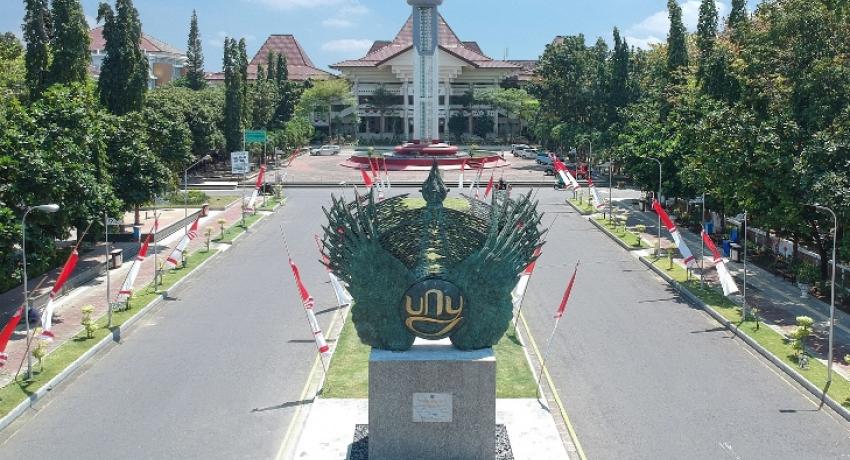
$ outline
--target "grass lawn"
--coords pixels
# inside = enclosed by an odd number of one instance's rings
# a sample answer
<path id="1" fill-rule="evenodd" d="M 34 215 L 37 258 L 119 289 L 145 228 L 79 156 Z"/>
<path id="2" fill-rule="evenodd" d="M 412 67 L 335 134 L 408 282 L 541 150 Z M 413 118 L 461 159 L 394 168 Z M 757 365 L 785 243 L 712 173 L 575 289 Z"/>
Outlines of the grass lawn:
<path id="1" fill-rule="evenodd" d="M 600 216 L 593 219 L 600 224 L 613 234 L 616 237 L 628 246 L 636 249 L 641 248 L 648 248 L 647 243 L 641 240 L 639 234 L 624 229 L 623 227 L 614 225 L 610 220 Z"/>
<path id="2" fill-rule="evenodd" d="M 460 198 L 447 198 L 443 203 L 444 207 L 450 209 L 464 211 L 469 209 L 469 203 L 466 199 Z M 416 209 L 425 207 L 426 203 L 424 198 L 408 197 L 403 200 L 403 202 L 408 209 Z"/>
<path id="3" fill-rule="evenodd" d="M 5 415 L 87 351 L 111 332 L 106 329 L 107 318 L 105 313 L 97 322 L 98 327 L 94 333 L 94 338 L 88 338 L 84 330 L 74 337 L 58 347 L 45 357 L 43 369 L 34 363 L 32 382 L 23 382 L 25 368 L 17 381 L 13 381 L 0 390 L 0 418 Z M 113 313 L 113 329 L 123 324 L 157 296 L 151 283 L 137 291 L 130 302 L 130 309 Z M 181 268 L 168 271 L 163 277 L 163 283 L 160 289 L 166 289 L 191 272 L 196 267 L 215 253 L 201 250 L 189 255 L 187 261 L 187 268 Z"/>
<path id="4" fill-rule="evenodd" d="M 741 322 L 742 312 L 740 307 L 725 297 L 719 290 L 709 286 L 702 288 L 698 279 L 687 280 L 686 270 L 676 264 L 671 271 L 666 258 L 661 258 L 653 263 L 683 285 L 691 292 L 713 308 L 722 316 L 733 324 L 738 324 L 741 331 L 753 339 L 819 388 L 824 389 L 827 379 L 827 366 L 818 360 L 810 359 L 808 369 L 803 369 L 798 366 L 791 343 L 787 341 L 783 335 L 768 327 L 763 325 L 757 329 L 755 321 L 747 321 Z M 839 374 L 834 372 L 832 384 L 828 392 L 829 396 L 846 407 L 850 408 L 850 383 Z"/>
<path id="5" fill-rule="evenodd" d="M 589 203 L 585 200 L 581 202 L 578 199 L 568 198 L 568 201 L 576 207 L 582 215 L 586 215 L 595 214 L 596 210 L 591 203 Z"/>
<path id="6" fill-rule="evenodd" d="M 368 398 L 368 361 L 371 348 L 361 343 L 349 315 L 338 341 L 327 377 L 323 396 L 329 398 Z M 497 398 L 532 398 L 536 396 L 536 387 L 533 375 L 529 367 L 521 345 L 513 334 L 506 334 L 494 348 L 497 362 L 496 391 Z"/>
<path id="7" fill-rule="evenodd" d="M 268 196 L 270 197 L 266 197 L 266 204 L 257 208 L 258 210 L 263 211 L 272 211 L 279 203 L 282 204 L 286 203 L 286 198 L 282 198 L 279 200 L 272 196 Z M 260 204 L 264 203 L 261 196 L 257 201 Z"/>
<path id="8" fill-rule="evenodd" d="M 233 195 L 210 195 L 206 202 L 214 209 L 223 209 L 233 202 L 241 199 L 241 196 Z M 159 204 L 159 207 L 184 208 L 185 206 L 183 201 L 176 202 L 166 201 Z M 189 204 L 189 208 L 196 207 L 200 207 L 201 203 L 196 204 Z"/>
<path id="9" fill-rule="evenodd" d="M 264 215 L 261 214 L 246 213 L 245 218 L 245 226 L 242 225 L 242 220 L 240 219 L 236 221 L 230 226 L 225 229 L 223 238 L 219 230 L 213 232 L 214 239 L 211 241 L 222 243 L 231 243 L 235 238 L 246 230 L 246 228 L 252 225 Z"/>

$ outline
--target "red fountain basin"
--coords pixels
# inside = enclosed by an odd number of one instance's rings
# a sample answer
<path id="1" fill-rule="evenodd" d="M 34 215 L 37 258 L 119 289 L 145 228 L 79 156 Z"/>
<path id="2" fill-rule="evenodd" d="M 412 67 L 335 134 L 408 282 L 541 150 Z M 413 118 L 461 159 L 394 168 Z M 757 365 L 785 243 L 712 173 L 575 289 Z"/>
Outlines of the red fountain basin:
<path id="1" fill-rule="evenodd" d="M 355 169 L 368 170 L 375 168 L 386 169 L 390 171 L 422 171 L 429 170 L 436 161 L 440 170 L 459 170 L 465 167 L 466 170 L 487 169 L 505 167 L 511 165 L 501 156 L 493 152 L 484 152 L 471 156 L 465 152 L 459 152 L 458 147 L 439 142 L 421 143 L 414 141 L 393 148 L 393 152 L 380 154 L 374 152 L 371 157 L 367 154 L 356 153 L 340 164 L 341 166 Z"/>

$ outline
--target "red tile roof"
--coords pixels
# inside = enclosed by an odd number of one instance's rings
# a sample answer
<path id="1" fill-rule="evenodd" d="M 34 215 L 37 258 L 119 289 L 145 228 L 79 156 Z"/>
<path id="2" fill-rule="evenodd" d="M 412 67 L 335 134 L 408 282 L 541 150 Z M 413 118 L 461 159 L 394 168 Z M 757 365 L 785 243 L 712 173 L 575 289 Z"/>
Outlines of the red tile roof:
<path id="1" fill-rule="evenodd" d="M 145 51 L 151 53 L 162 53 L 182 56 L 186 56 L 184 52 L 158 39 L 143 33 L 140 43 L 140 48 Z M 102 52 L 105 48 L 105 40 L 103 36 L 103 25 L 89 30 L 90 43 L 89 50 L 92 52 Z"/>
<path id="2" fill-rule="evenodd" d="M 273 34 L 268 37 L 249 63 L 248 70 L 248 77 L 250 81 L 256 79 L 257 67 L 261 65 L 268 70 L 267 56 L 270 50 L 274 55 L 281 54 L 285 56 L 287 61 L 288 79 L 292 81 L 304 81 L 308 79 L 324 79 L 333 77 L 332 73 L 316 68 L 296 38 L 291 34 Z M 208 73 L 205 78 L 209 81 L 216 81 L 225 79 L 222 71 L 215 73 Z"/>
<path id="3" fill-rule="evenodd" d="M 479 68 L 493 68 L 518 69 L 516 65 L 503 61 L 494 60 L 483 54 L 476 41 L 462 42 L 447 23 L 441 14 L 439 18 L 438 27 L 438 45 L 445 51 Z M 372 46 L 366 56 L 355 60 L 348 60 L 329 66 L 333 68 L 360 67 L 374 67 L 410 49 L 413 44 L 413 19 L 411 14 L 396 36 L 391 42 L 383 41 L 376 41 Z"/>

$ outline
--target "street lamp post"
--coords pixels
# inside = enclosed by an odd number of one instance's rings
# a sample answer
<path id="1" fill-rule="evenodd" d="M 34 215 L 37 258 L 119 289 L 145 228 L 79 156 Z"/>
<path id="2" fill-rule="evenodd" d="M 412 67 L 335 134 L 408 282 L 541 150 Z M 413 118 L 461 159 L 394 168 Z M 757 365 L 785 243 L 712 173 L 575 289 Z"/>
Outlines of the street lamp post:
<path id="1" fill-rule="evenodd" d="M 655 199 L 660 203 L 661 194 L 662 176 L 662 164 L 660 160 L 656 158 L 651 157 L 647 157 L 647 159 L 652 160 L 658 163 L 659 169 L 659 176 L 658 193 Z M 661 220 L 660 213 L 657 213 L 658 218 L 657 225 L 657 233 L 656 256 L 660 258 L 661 250 L 660 252 L 661 246 L 660 240 L 661 238 Z"/>
<path id="2" fill-rule="evenodd" d="M 836 255 L 837 229 L 837 215 L 833 210 L 825 206 L 815 204 L 811 206 L 819 210 L 827 211 L 832 215 L 834 220 L 833 233 L 832 267 L 831 282 L 831 296 L 830 309 L 828 349 L 828 370 L 826 388 L 827 390 L 832 380 L 833 354 L 833 332 L 835 320 L 835 284 L 837 260 Z"/>
<path id="3" fill-rule="evenodd" d="M 612 157 L 609 162 L 609 192 L 608 213 L 609 221 L 611 221 L 613 217 L 612 218 L 613 207 L 612 194 L 613 172 L 614 159 Z"/>
<path id="4" fill-rule="evenodd" d="M 48 204 L 32 207 L 27 207 L 22 218 L 22 245 L 23 267 L 23 280 L 24 302 L 25 306 L 24 311 L 24 320 L 26 324 L 27 343 L 30 339 L 30 325 L 29 319 L 30 307 L 28 287 L 26 249 L 26 218 L 29 213 L 34 210 L 47 213 L 56 213 L 59 209 L 59 205 L 55 204 Z M 27 347 L 27 380 L 32 379 L 32 356 L 29 350 L 29 344 Z"/>
<path id="5" fill-rule="evenodd" d="M 744 267 L 743 280 L 742 303 L 742 320 L 746 322 L 747 316 L 747 234 L 746 236 L 748 221 L 748 214 L 745 210 L 744 215 L 742 228 L 744 241 L 743 244 L 743 263 Z"/>
<path id="6" fill-rule="evenodd" d="M 705 251 L 705 244 L 704 240 L 700 234 L 701 251 L 700 266 L 700 279 L 701 289 L 705 287 L 704 273 Z M 700 227 L 705 234 L 705 221 L 707 212 L 706 203 L 706 195 L 704 191 L 702 195 L 701 211 L 700 220 L 701 218 Z"/>

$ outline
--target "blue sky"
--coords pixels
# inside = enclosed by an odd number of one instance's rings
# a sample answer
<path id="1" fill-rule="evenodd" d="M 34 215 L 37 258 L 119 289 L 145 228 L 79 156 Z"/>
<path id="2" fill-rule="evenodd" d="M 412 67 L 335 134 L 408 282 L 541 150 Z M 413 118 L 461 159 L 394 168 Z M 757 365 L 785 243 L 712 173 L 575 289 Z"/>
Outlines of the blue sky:
<path id="1" fill-rule="evenodd" d="M 410 13 L 410 6 L 403 0 L 135 0 L 146 33 L 185 50 L 191 10 L 197 8 L 207 71 L 218 70 L 221 66 L 221 44 L 225 36 L 245 37 L 251 57 L 270 33 L 293 33 L 317 66 L 327 70 L 328 65 L 345 59 L 361 57 L 375 39 L 392 39 Z M 642 46 L 665 39 L 668 25 L 665 0 L 446 0 L 439 10 L 462 40 L 475 40 L 492 58 L 502 58 L 505 53 L 512 59 L 536 59 L 555 36 L 585 33 L 590 43 L 600 35 L 610 42 L 612 28 L 617 25 L 632 45 Z M 1 0 L 0 5 L 0 32 L 12 31 L 20 36 L 20 26 L 24 12 L 22 0 Z M 678 0 L 683 7 L 685 23 L 692 31 L 696 26 L 699 0 Z M 98 0 L 83 0 L 84 11 L 93 25 Z M 721 14 L 728 14 L 730 0 L 719 0 Z M 750 8 L 758 2 L 750 0 Z"/>

